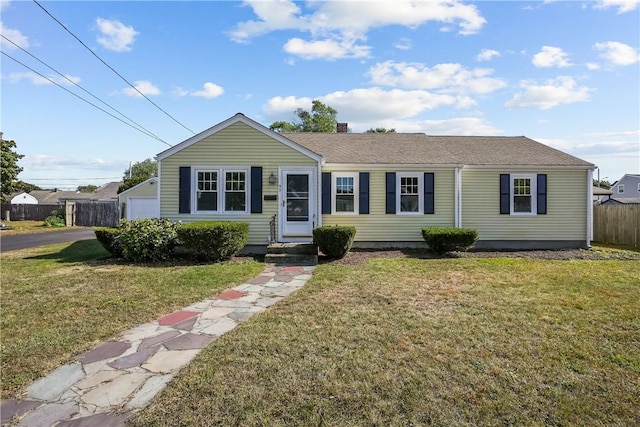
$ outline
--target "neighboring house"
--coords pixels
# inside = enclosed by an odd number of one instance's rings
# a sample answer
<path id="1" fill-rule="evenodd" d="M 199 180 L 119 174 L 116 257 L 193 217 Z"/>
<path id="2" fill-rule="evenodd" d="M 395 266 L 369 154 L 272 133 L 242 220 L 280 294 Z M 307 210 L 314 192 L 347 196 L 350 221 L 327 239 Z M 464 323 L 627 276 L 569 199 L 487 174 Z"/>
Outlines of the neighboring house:
<path id="1" fill-rule="evenodd" d="M 121 215 L 121 218 L 131 219 L 146 218 L 158 218 L 160 215 L 160 205 L 158 195 L 158 177 L 153 177 L 126 190 L 118 195 Z"/>
<path id="2" fill-rule="evenodd" d="M 38 200 L 33 196 L 27 193 L 23 192 L 14 196 L 10 199 L 10 203 L 13 204 L 38 204 Z"/>
<path id="3" fill-rule="evenodd" d="M 625 203 L 620 200 L 627 199 L 626 203 L 640 203 L 640 175 L 636 174 L 626 174 L 618 181 L 613 183 L 611 188 L 612 192 L 611 199 L 615 199 L 621 203 Z"/>
<path id="4" fill-rule="evenodd" d="M 619 205 L 636 204 L 640 204 L 640 198 L 615 198 L 611 197 L 601 202 L 600 205 Z"/>
<path id="5" fill-rule="evenodd" d="M 428 136 L 424 134 L 276 133 L 240 113 L 158 154 L 160 216 L 185 222 L 207 220 L 243 221 L 250 224 L 248 245 L 265 247 L 270 240 L 282 242 L 312 241 L 312 228 L 322 225 L 344 224 L 357 227 L 355 247 L 415 247 L 424 245 L 420 229 L 427 226 L 468 227 L 479 230 L 478 248 L 546 248 L 589 247 L 592 230 L 592 174 L 594 165 L 525 137 Z M 276 226 L 274 236 L 269 223 L 273 218 Z"/>
<path id="6" fill-rule="evenodd" d="M 68 201 L 70 202 L 79 201 L 114 201 L 118 200 L 117 190 L 122 183 L 120 182 L 110 182 L 100 187 L 91 193 L 83 193 L 75 191 L 62 191 L 56 190 L 52 191 L 48 190 L 35 190 L 28 193 L 37 200 L 39 204 L 63 204 Z"/>
<path id="7" fill-rule="evenodd" d="M 609 189 L 602 188 L 597 186 L 593 186 L 593 200 L 595 204 L 600 204 L 611 197 L 612 193 L 613 194 L 611 190 Z"/>

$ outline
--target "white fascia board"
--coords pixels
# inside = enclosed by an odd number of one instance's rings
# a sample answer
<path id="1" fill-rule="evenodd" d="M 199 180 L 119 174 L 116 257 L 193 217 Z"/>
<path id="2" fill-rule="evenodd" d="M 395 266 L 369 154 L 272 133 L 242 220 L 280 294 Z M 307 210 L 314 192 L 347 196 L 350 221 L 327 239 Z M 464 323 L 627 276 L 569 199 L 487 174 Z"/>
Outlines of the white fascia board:
<path id="1" fill-rule="evenodd" d="M 326 172 L 327 171 L 360 171 L 383 170 L 387 171 L 398 170 L 407 170 L 411 169 L 416 170 L 436 170 L 441 169 L 446 170 L 463 167 L 463 165 L 455 164 L 377 164 L 342 163 L 326 163 L 322 165 Z"/>
<path id="2" fill-rule="evenodd" d="M 464 165 L 464 169 L 491 169 L 498 170 L 502 171 L 507 169 L 518 170 L 586 170 L 593 169 L 593 166 L 586 165 L 582 166 L 570 165 L 572 166 L 562 165 L 512 165 L 506 164 L 504 165 Z"/>

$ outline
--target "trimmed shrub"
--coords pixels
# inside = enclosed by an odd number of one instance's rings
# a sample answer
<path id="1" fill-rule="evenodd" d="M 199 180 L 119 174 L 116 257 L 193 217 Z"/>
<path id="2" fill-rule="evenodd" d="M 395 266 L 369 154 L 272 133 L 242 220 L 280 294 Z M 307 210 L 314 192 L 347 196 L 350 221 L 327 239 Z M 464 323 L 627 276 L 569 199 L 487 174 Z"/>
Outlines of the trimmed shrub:
<path id="1" fill-rule="evenodd" d="M 63 208 L 53 211 L 44 221 L 44 225 L 48 227 L 63 227 L 66 225 L 65 220 L 65 214 Z"/>
<path id="2" fill-rule="evenodd" d="M 94 231 L 97 239 L 105 249 L 111 253 L 115 257 L 119 258 L 123 257 L 122 251 L 116 240 L 120 233 L 121 233 L 121 229 L 117 228 L 107 227 L 98 227 L 94 229 Z"/>
<path id="3" fill-rule="evenodd" d="M 236 222 L 226 222 L 222 221 L 208 222 L 193 222 L 181 225 L 177 229 L 177 235 L 179 240 L 186 250 L 199 259 L 216 262 L 229 259 L 237 254 L 247 243 L 249 231 L 249 227 L 248 223 Z"/>
<path id="4" fill-rule="evenodd" d="M 120 248 L 125 259 L 137 262 L 166 260 L 171 257 L 173 249 L 177 244 L 177 232 L 178 224 L 168 219 L 160 219 L 155 218 L 151 219 L 122 220 L 119 227 L 120 232 L 114 241 Z"/>
<path id="5" fill-rule="evenodd" d="M 329 257 L 334 258 L 342 258 L 348 253 L 352 246 L 356 233 L 356 228 L 352 226 L 337 226 L 326 226 L 318 227 L 313 230 L 313 239 L 315 244 L 319 247 L 320 251 Z"/>
<path id="6" fill-rule="evenodd" d="M 467 228 L 426 227 L 422 229 L 422 234 L 425 241 L 428 245 L 430 250 L 441 255 L 453 251 L 464 251 L 471 247 L 478 239 L 478 234 L 475 229 Z"/>

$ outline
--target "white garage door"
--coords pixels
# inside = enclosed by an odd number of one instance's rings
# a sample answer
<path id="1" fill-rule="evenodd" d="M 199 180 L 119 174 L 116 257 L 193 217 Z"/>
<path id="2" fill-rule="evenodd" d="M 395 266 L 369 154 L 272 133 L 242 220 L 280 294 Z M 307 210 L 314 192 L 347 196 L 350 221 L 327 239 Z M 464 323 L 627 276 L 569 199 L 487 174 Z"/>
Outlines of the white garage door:
<path id="1" fill-rule="evenodd" d="M 160 215 L 160 210 L 159 199 L 137 198 L 127 198 L 127 219 L 131 220 L 141 218 L 158 218 Z"/>

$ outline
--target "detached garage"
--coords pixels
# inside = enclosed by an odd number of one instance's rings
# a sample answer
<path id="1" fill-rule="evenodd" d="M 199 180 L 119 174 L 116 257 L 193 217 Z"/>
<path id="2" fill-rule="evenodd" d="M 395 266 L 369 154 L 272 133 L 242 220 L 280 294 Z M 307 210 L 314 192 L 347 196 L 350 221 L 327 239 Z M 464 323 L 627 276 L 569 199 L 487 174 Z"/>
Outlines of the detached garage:
<path id="1" fill-rule="evenodd" d="M 143 218 L 156 218 L 160 217 L 160 207 L 158 193 L 158 177 L 153 177 L 131 188 L 124 191 L 118 195 L 121 214 L 121 218 L 125 218 L 129 220 Z"/>

